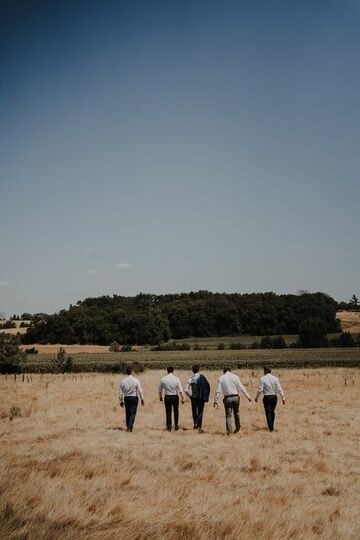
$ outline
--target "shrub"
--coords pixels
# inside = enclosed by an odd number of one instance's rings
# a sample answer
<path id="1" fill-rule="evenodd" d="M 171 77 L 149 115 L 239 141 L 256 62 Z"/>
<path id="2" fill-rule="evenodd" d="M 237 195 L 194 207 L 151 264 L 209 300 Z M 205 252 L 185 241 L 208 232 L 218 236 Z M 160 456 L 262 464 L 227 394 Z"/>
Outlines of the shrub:
<path id="1" fill-rule="evenodd" d="M 221 342 L 221 343 L 218 344 L 217 350 L 225 350 L 225 344 Z"/>
<path id="2" fill-rule="evenodd" d="M 117 341 L 113 341 L 110 345 L 109 347 L 109 351 L 112 352 L 118 352 L 120 351 L 120 347 Z"/>
<path id="3" fill-rule="evenodd" d="M 6 321 L 0 325 L 0 328 L 5 329 L 11 329 L 16 328 L 16 324 L 13 320 L 9 320 L 7 321 Z"/>
<path id="4" fill-rule="evenodd" d="M 272 349 L 273 347 L 273 342 L 271 337 L 269 336 L 263 336 L 260 343 L 260 348 L 263 349 Z"/>
<path id="5" fill-rule="evenodd" d="M 272 348 L 275 349 L 282 349 L 287 348 L 287 345 L 285 340 L 283 336 L 276 336 L 272 338 Z"/>
<path id="6" fill-rule="evenodd" d="M 123 352 L 130 352 L 132 351 L 132 347 L 133 346 L 129 345 L 124 344 L 121 348 L 120 351 Z"/>
<path id="7" fill-rule="evenodd" d="M 71 356 L 66 354 L 66 352 L 64 348 L 60 347 L 60 348 L 56 355 L 54 359 L 55 370 L 61 373 L 72 371 L 73 367 L 73 363 L 72 358 Z"/>
<path id="8" fill-rule="evenodd" d="M 251 343 L 249 348 L 252 349 L 259 349 L 260 347 L 260 346 L 259 342 L 255 340 L 256 341 L 254 341 Z"/>
<path id="9" fill-rule="evenodd" d="M 30 324 L 22 321 L 20 324 L 20 328 L 26 328 L 30 326 Z"/>
<path id="10" fill-rule="evenodd" d="M 34 348 L 36 347 L 33 347 L 25 349 L 25 354 L 37 354 L 39 353 L 38 349 Z"/>
<path id="11" fill-rule="evenodd" d="M 246 349 L 246 347 L 243 343 L 239 342 L 237 343 L 231 343 L 229 348 L 231 349 L 229 350 L 241 350 Z"/>
<path id="12" fill-rule="evenodd" d="M 19 346 L 20 342 L 19 338 L 20 337 L 5 333 L 0 333 L 0 373 L 16 373 L 22 370 L 22 364 L 26 357 L 24 353 L 20 350 Z"/>
<path id="13" fill-rule="evenodd" d="M 162 343 L 151 348 L 151 351 L 186 351 L 191 350 L 191 346 L 188 342 L 183 342 L 179 344 L 174 340 L 164 343 Z"/>

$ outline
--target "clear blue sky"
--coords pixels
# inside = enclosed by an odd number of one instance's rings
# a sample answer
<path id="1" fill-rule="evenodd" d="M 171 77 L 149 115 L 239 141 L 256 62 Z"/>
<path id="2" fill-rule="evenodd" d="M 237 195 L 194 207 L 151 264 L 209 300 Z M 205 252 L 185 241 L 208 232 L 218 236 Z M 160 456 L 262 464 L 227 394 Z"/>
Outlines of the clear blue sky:
<path id="1" fill-rule="evenodd" d="M 360 293 L 359 214 L 360 192 L 360 5 L 358 1 L 179 1 L 56 1 L 8 0 L 0 3 L 0 147 L 0 312 L 53 312 L 88 296 L 172 292 L 204 289 L 230 292 L 321 290 L 341 300 Z"/>

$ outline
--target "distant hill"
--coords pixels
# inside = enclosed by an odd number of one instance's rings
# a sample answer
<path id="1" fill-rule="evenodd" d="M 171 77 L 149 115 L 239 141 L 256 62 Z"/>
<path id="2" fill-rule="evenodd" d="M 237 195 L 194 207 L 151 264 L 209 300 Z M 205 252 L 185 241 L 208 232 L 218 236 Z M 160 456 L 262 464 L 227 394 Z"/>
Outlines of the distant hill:
<path id="1" fill-rule="evenodd" d="M 347 332 L 360 334 L 360 312 L 348 311 L 339 311 L 336 316 L 340 323 L 342 331 Z"/>

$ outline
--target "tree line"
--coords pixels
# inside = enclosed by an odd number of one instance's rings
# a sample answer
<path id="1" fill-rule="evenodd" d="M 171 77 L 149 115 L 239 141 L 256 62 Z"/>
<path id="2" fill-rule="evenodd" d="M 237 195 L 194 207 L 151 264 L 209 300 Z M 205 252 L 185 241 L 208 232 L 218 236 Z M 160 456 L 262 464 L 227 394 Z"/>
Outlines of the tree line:
<path id="1" fill-rule="evenodd" d="M 26 334 L 21 337 L 24 344 L 42 343 L 83 344 L 109 345 L 115 341 L 122 344 L 145 344 L 156 345 L 170 340 L 198 337 L 299 334 L 301 327 L 306 321 L 316 319 L 326 333 L 339 332 L 339 326 L 336 316 L 338 304 L 334 299 L 323 293 L 311 293 L 278 295 L 272 292 L 245 294 L 214 293 L 206 291 L 162 295 L 140 294 L 131 298 L 117 295 L 88 298 L 52 315 L 38 314 L 33 315 Z"/>

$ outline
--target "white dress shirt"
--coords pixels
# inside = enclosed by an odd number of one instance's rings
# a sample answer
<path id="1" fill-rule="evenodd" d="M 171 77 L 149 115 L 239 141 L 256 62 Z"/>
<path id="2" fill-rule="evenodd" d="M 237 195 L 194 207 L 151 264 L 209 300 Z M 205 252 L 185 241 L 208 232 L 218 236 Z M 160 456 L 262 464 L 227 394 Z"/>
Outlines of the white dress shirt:
<path id="1" fill-rule="evenodd" d="M 251 399 L 249 394 L 245 388 L 240 381 L 238 376 L 228 371 L 219 378 L 216 386 L 215 393 L 214 403 L 218 402 L 220 395 L 221 390 L 224 396 L 238 395 L 242 393 L 249 399 Z"/>
<path id="2" fill-rule="evenodd" d="M 138 379 L 137 379 L 131 375 L 129 375 L 121 381 L 118 391 L 120 403 L 123 403 L 125 397 L 135 397 L 139 396 L 141 400 L 144 400 L 144 396 L 142 388 Z"/>
<path id="3" fill-rule="evenodd" d="M 285 401 L 285 398 L 283 390 L 277 377 L 273 376 L 270 372 L 260 378 L 259 387 L 256 396 L 257 400 L 261 393 L 265 396 L 271 395 L 275 395 L 280 394 L 283 401 Z"/>
<path id="4" fill-rule="evenodd" d="M 183 401 L 185 399 L 185 395 L 179 378 L 173 375 L 173 373 L 169 373 L 169 374 L 163 377 L 160 381 L 159 390 L 159 394 L 161 398 L 164 390 L 165 396 L 176 395 L 180 394 Z"/>
<path id="5" fill-rule="evenodd" d="M 192 394 L 191 392 L 192 397 L 198 397 L 197 383 L 200 376 L 200 373 L 195 373 L 192 377 L 191 376 L 187 382 L 185 389 L 185 393 L 190 396 L 190 388 L 191 386 Z"/>

